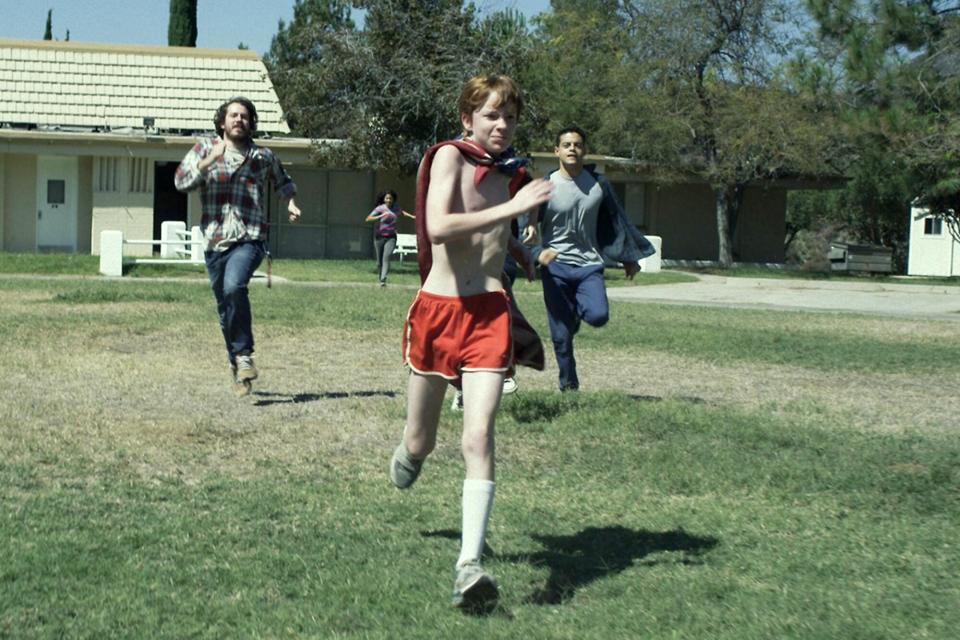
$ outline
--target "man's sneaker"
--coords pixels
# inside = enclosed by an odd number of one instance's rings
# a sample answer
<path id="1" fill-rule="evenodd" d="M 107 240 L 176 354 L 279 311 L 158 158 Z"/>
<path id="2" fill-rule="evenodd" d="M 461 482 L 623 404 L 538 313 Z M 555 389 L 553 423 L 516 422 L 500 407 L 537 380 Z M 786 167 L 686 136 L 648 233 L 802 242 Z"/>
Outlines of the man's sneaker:
<path id="1" fill-rule="evenodd" d="M 498 587 L 495 579 L 486 572 L 478 562 L 470 561 L 457 568 L 452 600 L 452 606 L 468 610 L 483 611 L 493 609 L 498 599 Z"/>
<path id="2" fill-rule="evenodd" d="M 390 465 L 390 476 L 391 480 L 396 487 L 400 489 L 405 489 L 410 487 L 416 480 L 421 470 L 424 461 L 411 458 L 403 442 L 401 442 L 395 450 L 392 457 Z"/>
<path id="3" fill-rule="evenodd" d="M 231 380 L 233 387 L 234 394 L 238 397 L 243 397 L 249 395 L 252 390 L 252 386 L 250 380 L 239 380 L 237 374 L 238 371 L 236 362 L 230 362 L 231 376 Z"/>
<path id="4" fill-rule="evenodd" d="M 463 412 L 463 394 L 461 389 L 456 389 L 451 406 L 451 410 L 457 412 Z"/>
<path id="5" fill-rule="evenodd" d="M 503 386 L 502 393 L 505 395 L 511 394 L 516 392 L 518 388 L 518 384 L 514 377 L 506 377 L 503 382 Z"/>
<path id="6" fill-rule="evenodd" d="M 242 354 L 235 357 L 236 378 L 237 382 L 252 381 L 258 377 L 258 372 L 250 355 Z"/>

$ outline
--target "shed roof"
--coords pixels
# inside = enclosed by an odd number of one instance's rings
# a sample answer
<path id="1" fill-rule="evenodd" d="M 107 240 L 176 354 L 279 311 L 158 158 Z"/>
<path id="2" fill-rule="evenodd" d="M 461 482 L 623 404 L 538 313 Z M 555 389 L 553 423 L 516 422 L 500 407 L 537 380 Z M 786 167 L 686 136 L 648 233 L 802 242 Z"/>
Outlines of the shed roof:
<path id="1" fill-rule="evenodd" d="M 154 118 L 153 131 L 186 133 L 212 131 L 212 115 L 220 104 L 232 96 L 244 95 L 256 104 L 259 120 L 258 131 L 269 134 L 289 134 L 276 93 L 262 60 L 253 51 L 178 47 L 112 45 L 36 40 L 0 39 L 0 125 L 16 127 L 101 131 L 144 130 L 144 118 Z"/>

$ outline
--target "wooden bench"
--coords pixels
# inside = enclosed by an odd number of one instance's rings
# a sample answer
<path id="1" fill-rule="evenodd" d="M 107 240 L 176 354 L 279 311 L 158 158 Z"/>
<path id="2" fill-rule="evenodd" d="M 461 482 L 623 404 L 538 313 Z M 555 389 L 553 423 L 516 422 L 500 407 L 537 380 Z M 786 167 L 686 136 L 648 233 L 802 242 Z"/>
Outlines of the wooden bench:
<path id="1" fill-rule="evenodd" d="M 398 233 L 397 238 L 396 245 L 393 252 L 394 255 L 399 255 L 401 264 L 405 255 L 417 255 L 417 240 L 415 234 L 406 234 Z"/>

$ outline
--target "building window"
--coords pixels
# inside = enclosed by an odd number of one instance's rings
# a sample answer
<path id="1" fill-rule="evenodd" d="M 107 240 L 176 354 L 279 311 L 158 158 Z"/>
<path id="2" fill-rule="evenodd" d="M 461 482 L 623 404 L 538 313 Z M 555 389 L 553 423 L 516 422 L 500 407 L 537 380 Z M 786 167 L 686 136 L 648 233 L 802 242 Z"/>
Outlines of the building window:
<path id="1" fill-rule="evenodd" d="M 942 224 L 943 222 L 941 218 L 928 217 L 924 219 L 924 235 L 942 235 Z"/>
<path id="2" fill-rule="evenodd" d="M 118 158 L 114 157 L 98 157 L 95 162 L 94 166 L 95 170 L 94 183 L 97 192 L 114 192 L 119 191 Z"/>
<path id="3" fill-rule="evenodd" d="M 144 158 L 130 158 L 129 186 L 129 191 L 133 193 L 146 193 L 150 191 L 149 176 L 149 170 L 152 166 L 151 160 Z"/>
<path id="4" fill-rule="evenodd" d="M 65 203 L 65 180 L 47 180 L 47 204 L 59 205 Z"/>

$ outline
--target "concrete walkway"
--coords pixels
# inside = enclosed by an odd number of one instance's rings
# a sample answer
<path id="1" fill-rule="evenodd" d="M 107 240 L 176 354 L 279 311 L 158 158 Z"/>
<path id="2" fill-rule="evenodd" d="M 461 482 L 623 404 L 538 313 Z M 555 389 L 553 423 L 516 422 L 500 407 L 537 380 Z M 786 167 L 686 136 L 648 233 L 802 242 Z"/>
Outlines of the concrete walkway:
<path id="1" fill-rule="evenodd" d="M 729 277 L 712 275 L 699 275 L 699 282 L 628 287 L 614 287 L 607 290 L 610 299 L 662 303 L 730 307 L 852 313 L 894 316 L 908 318 L 960 321 L 960 286 L 881 283 L 848 281 L 825 281 L 782 278 L 778 279 Z"/>

